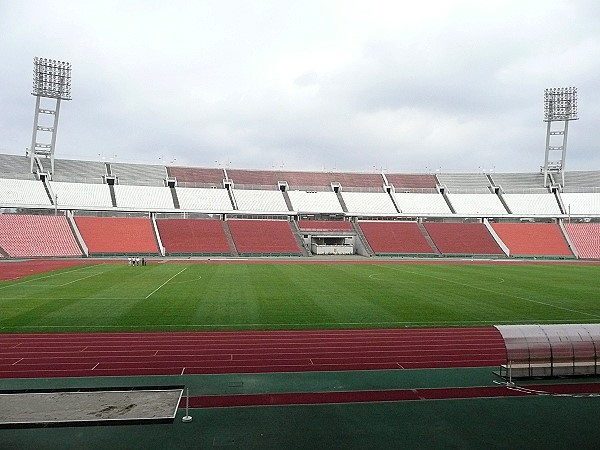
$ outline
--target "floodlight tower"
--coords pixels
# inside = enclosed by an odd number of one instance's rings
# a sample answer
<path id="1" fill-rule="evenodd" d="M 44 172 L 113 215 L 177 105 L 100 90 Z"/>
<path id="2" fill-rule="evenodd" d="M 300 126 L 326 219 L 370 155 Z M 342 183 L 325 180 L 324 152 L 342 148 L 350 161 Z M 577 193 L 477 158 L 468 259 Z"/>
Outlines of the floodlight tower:
<path id="1" fill-rule="evenodd" d="M 31 164 L 31 172 L 34 173 L 34 159 L 39 156 L 50 158 L 51 166 L 50 174 L 54 174 L 54 155 L 61 100 L 71 100 L 71 63 L 35 57 L 34 61 L 33 82 L 33 90 L 32 95 L 36 96 L 36 102 L 32 138 L 29 153 Z M 40 115 L 53 116 L 53 123 L 41 124 Z M 40 107 L 42 97 L 54 100 L 54 105 Z M 38 138 L 43 134 L 48 135 L 45 142 L 39 142 Z"/>
<path id="2" fill-rule="evenodd" d="M 545 159 L 544 165 L 542 169 L 544 174 L 544 187 L 547 187 L 548 172 L 560 173 L 563 187 L 564 187 L 564 169 L 567 147 L 568 127 L 569 121 L 578 119 L 577 110 L 577 87 L 569 87 L 567 88 L 550 88 L 545 90 L 544 95 L 544 120 L 547 124 Z M 560 152 L 560 159 L 555 159 L 550 162 L 550 151 L 555 155 Z M 552 123 L 559 123 L 558 127 L 553 130 Z"/>

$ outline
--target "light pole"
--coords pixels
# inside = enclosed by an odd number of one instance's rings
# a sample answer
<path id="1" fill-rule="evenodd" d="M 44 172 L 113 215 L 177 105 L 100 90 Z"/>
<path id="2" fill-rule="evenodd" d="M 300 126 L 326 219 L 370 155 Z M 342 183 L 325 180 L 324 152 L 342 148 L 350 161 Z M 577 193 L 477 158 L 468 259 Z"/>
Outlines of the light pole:
<path id="1" fill-rule="evenodd" d="M 567 147 L 568 127 L 569 121 L 574 120 L 578 120 L 577 103 L 577 87 L 570 87 L 566 88 L 550 88 L 545 90 L 544 95 L 544 120 L 547 124 L 545 156 L 544 165 L 542 169 L 544 176 L 544 187 L 547 187 L 548 172 L 560 173 L 561 177 L 561 184 L 564 188 L 565 181 L 564 176 L 564 168 L 565 164 Z M 560 158 L 550 161 L 550 152 Z M 559 128 L 553 129 L 552 123 L 559 123 Z"/>
<path id="2" fill-rule="evenodd" d="M 33 89 L 32 93 L 36 98 L 33 129 L 29 154 L 30 158 L 30 169 L 33 174 L 35 157 L 42 156 L 46 158 L 50 157 L 50 174 L 54 174 L 54 157 L 61 100 L 71 100 L 71 63 L 35 57 L 34 61 L 33 82 Z M 54 108 L 52 105 L 41 107 L 41 98 L 54 99 Z M 40 118 L 45 116 L 53 116 L 52 123 L 41 124 Z M 39 142 L 38 138 L 45 133 L 49 135 L 50 142 Z"/>

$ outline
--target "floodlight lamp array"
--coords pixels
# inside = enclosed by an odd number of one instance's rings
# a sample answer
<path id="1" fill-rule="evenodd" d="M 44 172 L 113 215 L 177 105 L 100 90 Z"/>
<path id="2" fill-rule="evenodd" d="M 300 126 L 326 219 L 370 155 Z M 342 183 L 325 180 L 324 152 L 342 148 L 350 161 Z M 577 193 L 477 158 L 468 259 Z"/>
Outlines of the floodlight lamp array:
<path id="1" fill-rule="evenodd" d="M 567 88 L 550 88 L 545 90 L 544 95 L 544 121 L 554 121 L 577 120 L 578 118 L 577 105 L 577 87 L 569 87 Z"/>
<path id="2" fill-rule="evenodd" d="M 34 57 L 33 85 L 33 90 L 32 94 L 37 96 L 61 99 L 66 100 L 71 100 L 71 63 L 44 58 Z"/>

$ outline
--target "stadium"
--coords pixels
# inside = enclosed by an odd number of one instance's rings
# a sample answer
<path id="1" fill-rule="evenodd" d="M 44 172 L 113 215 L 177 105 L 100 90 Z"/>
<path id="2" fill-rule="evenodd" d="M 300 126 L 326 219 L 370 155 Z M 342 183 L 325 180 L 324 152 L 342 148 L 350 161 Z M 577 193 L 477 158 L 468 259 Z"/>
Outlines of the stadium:
<path id="1" fill-rule="evenodd" d="M 594 414 L 600 389 L 597 345 L 600 341 L 599 271 L 600 249 L 600 170 L 563 171 L 568 121 L 576 119 L 576 110 L 555 109 L 550 99 L 547 110 L 548 134 L 545 163 L 538 172 L 452 173 L 322 172 L 195 167 L 65 159 L 54 157 L 56 126 L 39 125 L 38 114 L 58 117 L 59 111 L 37 107 L 32 144 L 26 155 L 0 154 L 0 365 L 2 416 L 1 446 L 8 448 L 180 448 L 197 447 L 272 448 L 384 448 L 592 446 L 599 436 Z M 37 86 L 37 98 L 70 99 L 65 86 Z M 572 100 L 573 90 L 554 90 L 558 103 Z M 37 132 L 51 133 L 47 144 L 39 144 Z M 551 121 L 564 123 L 564 132 L 550 128 Z M 562 147 L 548 143 L 557 136 L 564 139 Z"/>

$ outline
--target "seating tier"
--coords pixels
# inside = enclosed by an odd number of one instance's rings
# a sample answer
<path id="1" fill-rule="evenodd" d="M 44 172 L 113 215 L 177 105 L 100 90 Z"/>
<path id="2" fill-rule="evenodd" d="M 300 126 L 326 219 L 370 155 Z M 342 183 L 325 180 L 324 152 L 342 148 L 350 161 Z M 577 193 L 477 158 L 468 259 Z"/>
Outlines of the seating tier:
<path id="1" fill-rule="evenodd" d="M 147 186 L 114 185 L 114 190 L 117 203 L 117 207 L 135 210 L 170 210 L 174 209 L 173 198 L 169 188 L 165 187 Z"/>
<path id="2" fill-rule="evenodd" d="M 85 183 L 103 183 L 103 178 L 106 174 L 106 165 L 104 162 L 92 161 L 71 160 L 59 159 L 55 159 L 55 169 L 52 179 L 55 181 Z"/>
<path id="3" fill-rule="evenodd" d="M 508 193 L 502 195 L 505 201 L 512 214 L 524 217 L 534 215 L 554 216 L 561 215 L 561 211 L 555 196 L 551 193 L 523 194 Z"/>
<path id="4" fill-rule="evenodd" d="M 167 254 L 180 253 L 226 254 L 231 254 L 231 250 L 221 221 L 210 219 L 160 219 L 156 221 L 162 243 Z"/>
<path id="5" fill-rule="evenodd" d="M 65 216 L 20 215 L 12 214 L 1 214 L 0 219 L 0 247 L 11 257 L 39 257 L 54 256 L 58 257 L 75 256 L 82 256 L 82 252 L 78 245 Z"/>
<path id="6" fill-rule="evenodd" d="M 92 184 L 80 183 L 58 182 L 49 182 L 51 190 L 56 196 L 57 203 L 60 208 L 87 209 L 103 209 L 112 208 L 112 202 L 110 194 L 109 186 L 105 184 Z"/>
<path id="7" fill-rule="evenodd" d="M 279 213 L 288 214 L 288 209 L 283 194 L 278 190 L 245 190 L 235 189 L 233 193 L 236 200 L 238 210 L 243 211 L 264 212 Z"/>
<path id="8" fill-rule="evenodd" d="M 382 192 L 377 193 L 373 192 L 366 193 L 364 192 L 342 192 L 342 196 L 346 205 L 348 213 L 362 215 L 393 215 L 398 213 L 391 199 L 389 194 Z"/>
<path id="9" fill-rule="evenodd" d="M 567 214 L 576 215 L 600 215 L 600 193 L 562 193 L 561 196 L 564 207 Z"/>
<path id="10" fill-rule="evenodd" d="M 441 253 L 445 255 L 455 254 L 492 255 L 500 255 L 504 253 L 483 223 L 457 223 L 429 222 L 424 224 L 425 228 L 436 246 Z"/>
<path id="11" fill-rule="evenodd" d="M 176 178 L 179 186 L 195 187 L 223 187 L 223 181 L 225 177 L 222 169 L 198 168 L 179 167 L 175 166 L 171 166 L 167 167 L 167 176 Z"/>
<path id="12" fill-rule="evenodd" d="M 511 255 L 520 256 L 555 256 L 572 257 L 573 255 L 558 225 L 553 223 L 493 223 L 492 227 L 499 237 L 509 249 Z"/>
<path id="13" fill-rule="evenodd" d="M 382 221 L 358 221 L 359 225 L 372 250 L 377 254 L 433 254 L 434 251 L 427 241 L 425 236 L 416 222 Z"/>
<path id="14" fill-rule="evenodd" d="M 435 214 L 450 215 L 451 211 L 448 206 L 442 195 L 438 193 L 400 193 L 396 192 L 393 194 L 400 211 L 405 214 L 424 215 Z"/>
<path id="15" fill-rule="evenodd" d="M 213 211 L 225 212 L 234 210 L 227 190 L 222 188 L 195 188 L 177 187 L 176 190 L 179 203 L 181 209 L 190 210 Z"/>
<path id="16" fill-rule="evenodd" d="M 447 195 L 449 200 L 457 214 L 491 216 L 504 215 L 509 214 L 497 195 L 487 192 L 489 193 L 476 193 L 456 194 L 448 193 Z"/>
<path id="17" fill-rule="evenodd" d="M 53 206 L 42 182 L 37 180 L 11 179 L 6 179 L 0 178 L 0 207 L 16 207 L 20 206 L 37 207 L 48 207 Z"/>
<path id="18" fill-rule="evenodd" d="M 158 187 L 165 186 L 164 181 L 167 174 L 165 166 L 142 164 L 110 163 L 111 175 L 112 175 L 118 178 L 118 184 L 123 185 L 154 186 Z"/>
<path id="19" fill-rule="evenodd" d="M 437 177 L 440 184 L 446 186 L 449 192 L 454 193 L 491 193 L 488 188 L 491 184 L 486 175 L 479 173 L 461 173 L 457 174 L 443 173 L 439 173 Z"/>
<path id="20" fill-rule="evenodd" d="M 76 217 L 75 222 L 86 245 L 90 254 L 158 254 L 158 246 L 151 221 L 147 218 L 90 217 Z"/>
<path id="21" fill-rule="evenodd" d="M 227 222 L 236 248 L 240 255 L 259 254 L 300 254 L 300 249 L 293 235 L 289 222 L 285 221 L 267 220 L 228 220 Z"/>
<path id="22" fill-rule="evenodd" d="M 565 226 L 566 231 L 578 254 L 579 258 L 590 259 L 600 259 L 600 223 L 566 223 Z"/>
<path id="23" fill-rule="evenodd" d="M 432 192 L 436 190 L 437 182 L 435 176 L 431 174 L 386 174 L 386 178 L 389 184 L 393 185 L 397 193 L 406 191 L 413 192 Z"/>
<path id="24" fill-rule="evenodd" d="M 342 214 L 343 210 L 335 192 L 330 191 L 328 192 L 304 191 L 289 191 L 288 194 L 294 211 L 306 213 L 335 213 Z"/>

